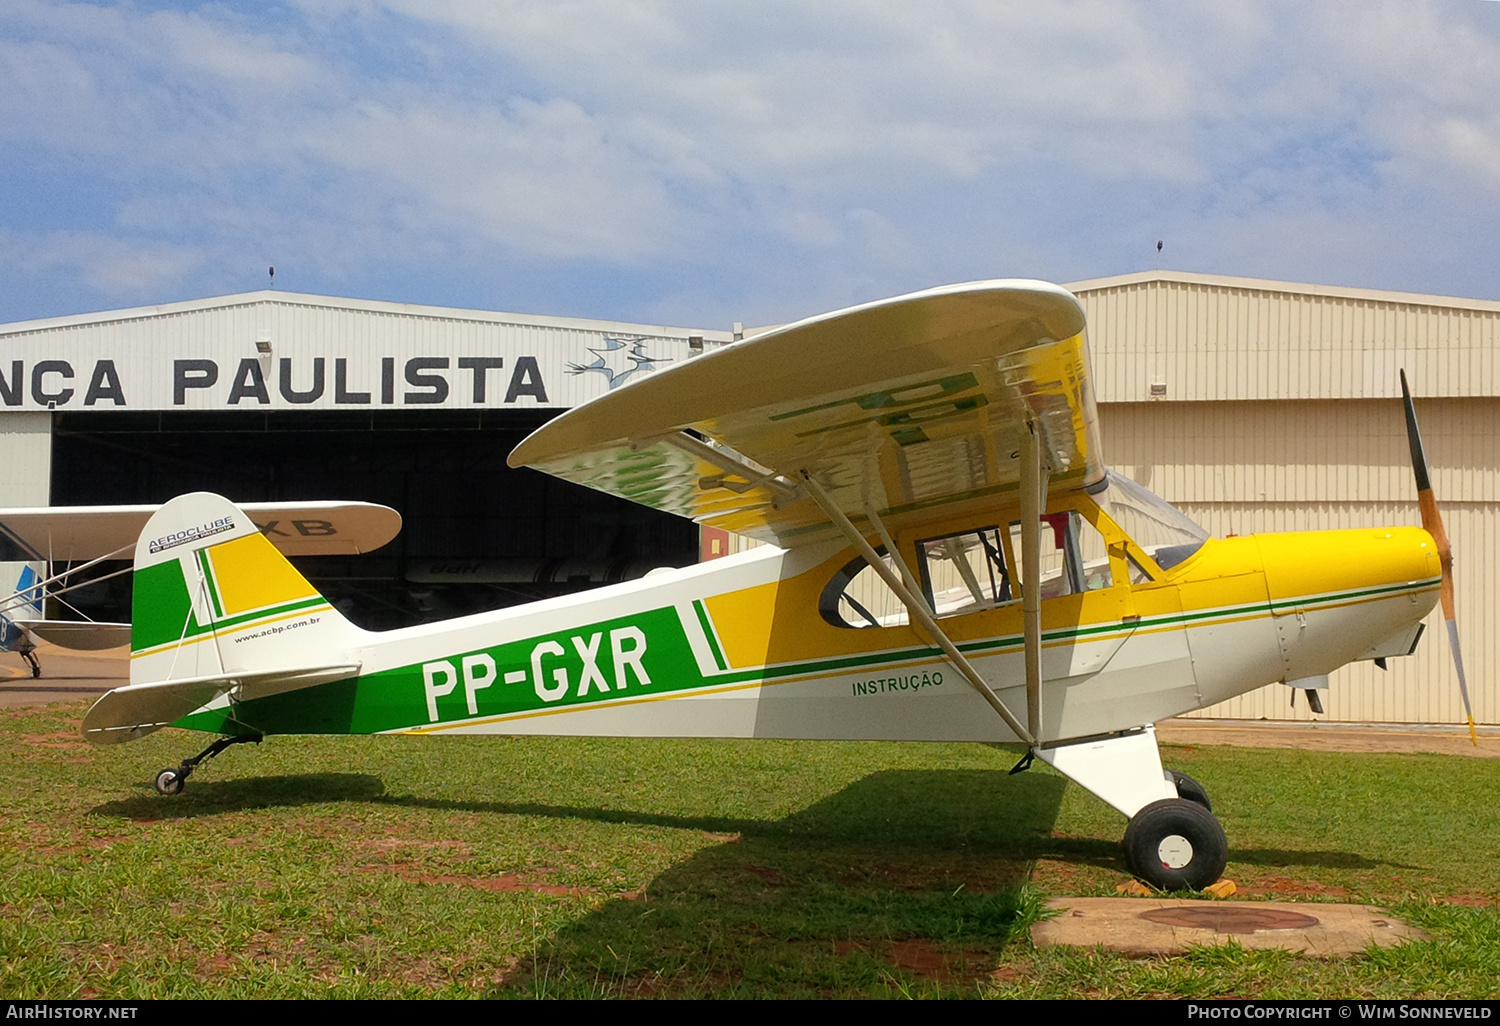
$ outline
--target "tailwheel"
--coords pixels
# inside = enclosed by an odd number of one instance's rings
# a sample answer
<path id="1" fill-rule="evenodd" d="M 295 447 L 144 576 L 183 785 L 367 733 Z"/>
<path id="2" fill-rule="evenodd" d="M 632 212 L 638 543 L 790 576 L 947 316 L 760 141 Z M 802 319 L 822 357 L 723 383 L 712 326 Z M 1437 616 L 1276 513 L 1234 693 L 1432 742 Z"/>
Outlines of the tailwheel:
<path id="1" fill-rule="evenodd" d="M 1179 798 L 1199 804 L 1211 812 L 1212 806 L 1208 795 L 1203 785 L 1195 779 L 1187 774 L 1174 770 L 1169 770 L 1170 775 L 1178 792 Z"/>
<path id="2" fill-rule="evenodd" d="M 158 793 L 168 796 L 180 794 L 185 786 L 185 779 L 179 772 L 178 768 L 164 768 L 158 772 L 153 783 Z"/>
<path id="3" fill-rule="evenodd" d="M 1123 840 L 1127 864 L 1132 874 L 1146 884 L 1164 891 L 1201 890 L 1219 880 L 1227 864 L 1227 839 L 1221 825 L 1205 806 L 1193 800 L 1179 798 L 1158 800 L 1145 806 L 1129 821 Z"/>
<path id="4" fill-rule="evenodd" d="M 154 779 L 154 787 L 161 795 L 170 796 L 181 794 L 185 787 L 186 780 L 200 763 L 212 758 L 230 746 L 242 743 L 260 743 L 263 735 L 255 734 L 219 738 L 196 756 L 184 759 L 178 767 L 161 769 Z"/>

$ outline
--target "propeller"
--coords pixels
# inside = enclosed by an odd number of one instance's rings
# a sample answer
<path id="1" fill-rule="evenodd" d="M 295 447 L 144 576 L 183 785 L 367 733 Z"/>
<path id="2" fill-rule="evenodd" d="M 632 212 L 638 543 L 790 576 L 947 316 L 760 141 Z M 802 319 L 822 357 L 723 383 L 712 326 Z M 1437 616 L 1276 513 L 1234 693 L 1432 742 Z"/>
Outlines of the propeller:
<path id="1" fill-rule="evenodd" d="M 1473 743 L 1477 747 L 1477 737 L 1458 635 L 1455 608 L 1451 550 L 1433 492 L 1412 399 L 1403 368 L 1400 377 L 1411 458 L 1417 487 L 1422 526 L 1433 538 L 1439 555 L 1441 570 L 1441 600 L 1449 641 Z"/>

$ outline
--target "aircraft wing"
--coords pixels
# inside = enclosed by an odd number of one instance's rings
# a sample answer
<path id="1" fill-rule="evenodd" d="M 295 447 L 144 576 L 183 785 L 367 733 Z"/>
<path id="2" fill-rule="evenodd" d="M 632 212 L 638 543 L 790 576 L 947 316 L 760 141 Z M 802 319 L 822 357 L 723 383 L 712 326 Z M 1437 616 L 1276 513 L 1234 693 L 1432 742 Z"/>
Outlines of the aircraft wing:
<path id="1" fill-rule="evenodd" d="M 1019 489 L 1019 442 L 1029 420 L 1038 425 L 1052 492 L 1091 486 L 1105 475 L 1089 376 L 1083 310 L 1074 296 L 1057 285 L 1025 280 L 995 280 L 942 287 L 816 317 L 722 348 L 633 382 L 571 410 L 531 434 L 509 456 L 511 466 L 525 465 L 647 505 L 785 546 L 825 537 L 830 523 L 798 482 L 806 470 L 847 516 L 861 520 L 866 501 L 895 529 L 934 509 Z"/>
<path id="2" fill-rule="evenodd" d="M 129 644 L 130 640 L 131 624 L 106 622 L 47 620 L 12 620 L 16 625 L 23 628 L 36 637 L 66 649 L 81 651 L 103 650 Z"/>
<path id="3" fill-rule="evenodd" d="M 20 547 L 28 558 L 59 562 L 92 560 L 125 548 L 127 560 L 147 522 L 159 506 L 153 505 L 15 508 L 0 510 L 0 535 Z M 400 531 L 401 515 L 389 507 L 364 502 L 314 501 L 298 502 L 245 503 L 241 506 L 279 550 L 289 556 L 320 555 L 353 555 L 371 551 L 389 542 Z"/>

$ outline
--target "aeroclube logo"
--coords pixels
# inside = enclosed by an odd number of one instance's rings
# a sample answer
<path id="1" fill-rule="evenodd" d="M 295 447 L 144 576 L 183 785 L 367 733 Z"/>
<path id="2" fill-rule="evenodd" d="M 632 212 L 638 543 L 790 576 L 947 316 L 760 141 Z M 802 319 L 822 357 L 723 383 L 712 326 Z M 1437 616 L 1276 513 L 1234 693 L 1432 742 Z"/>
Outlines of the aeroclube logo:
<path id="1" fill-rule="evenodd" d="M 149 545 L 149 552 L 155 553 L 200 539 L 231 530 L 234 525 L 233 518 L 222 518 L 209 523 L 185 529 L 153 540 Z"/>
<path id="2" fill-rule="evenodd" d="M 624 383 L 636 374 L 654 371 L 658 363 L 671 362 L 670 358 L 650 356 L 645 347 L 654 340 L 646 337 L 622 338 L 605 336 L 599 345 L 586 347 L 589 352 L 595 354 L 595 359 L 587 364 L 568 363 L 568 373 L 573 375 L 594 372 L 604 375 L 611 390 Z"/>

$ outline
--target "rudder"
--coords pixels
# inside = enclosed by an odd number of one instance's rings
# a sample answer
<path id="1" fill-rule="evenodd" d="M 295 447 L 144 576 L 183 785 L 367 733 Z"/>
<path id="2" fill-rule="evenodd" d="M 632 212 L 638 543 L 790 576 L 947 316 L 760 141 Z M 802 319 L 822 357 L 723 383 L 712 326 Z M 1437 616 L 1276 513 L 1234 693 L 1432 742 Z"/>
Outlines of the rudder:
<path id="1" fill-rule="evenodd" d="M 192 493 L 172 499 L 151 517 L 136 546 L 133 585 L 131 683 L 135 684 L 326 664 L 352 657 L 364 633 L 340 615 L 262 534 L 249 516 L 222 497 L 209 493 Z"/>

